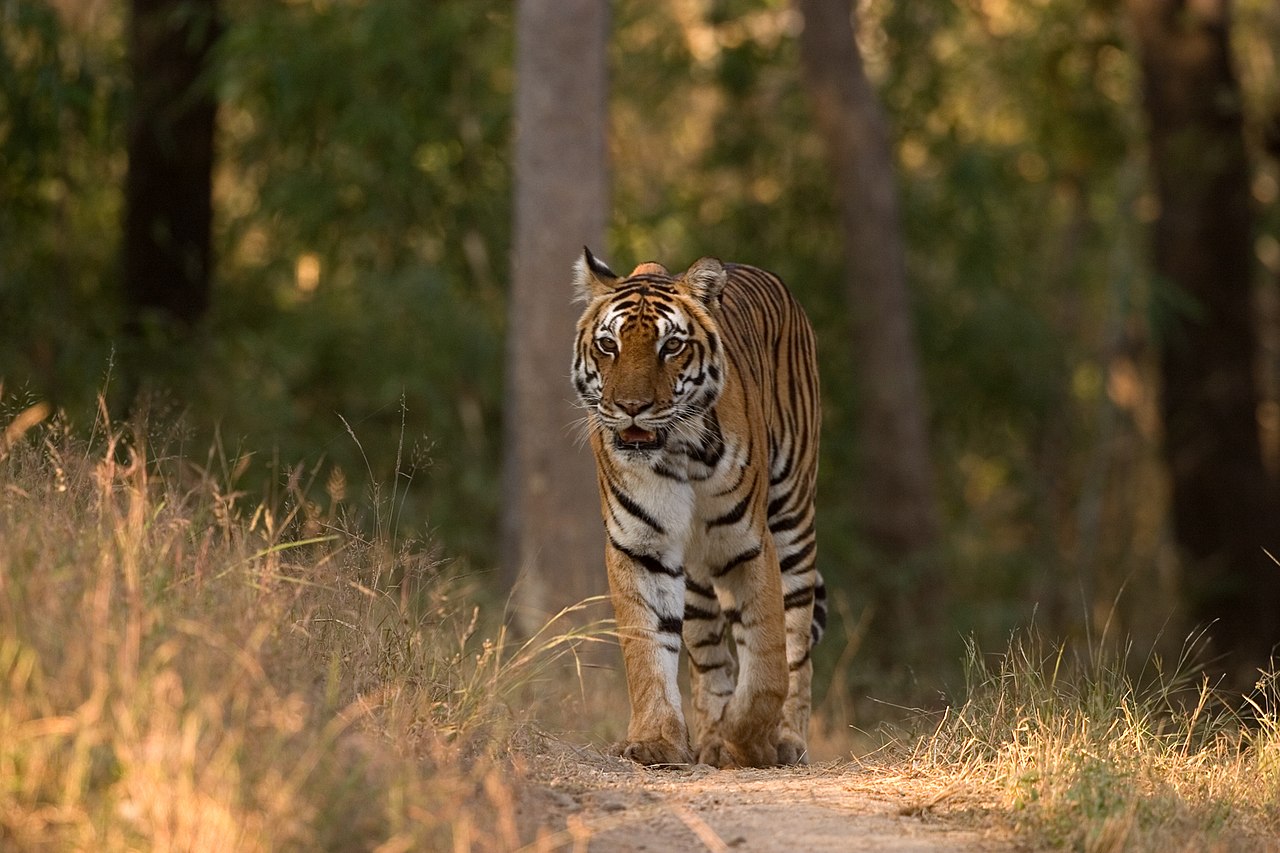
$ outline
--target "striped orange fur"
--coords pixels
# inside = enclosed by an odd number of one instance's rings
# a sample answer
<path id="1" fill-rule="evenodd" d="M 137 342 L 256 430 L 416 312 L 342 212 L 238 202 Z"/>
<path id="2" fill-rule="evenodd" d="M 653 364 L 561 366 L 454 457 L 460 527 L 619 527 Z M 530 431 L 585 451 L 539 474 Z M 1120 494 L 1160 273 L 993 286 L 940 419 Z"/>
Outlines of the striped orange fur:
<path id="1" fill-rule="evenodd" d="M 576 297 L 587 304 L 577 327 L 572 377 L 584 409 L 596 462 L 607 542 L 606 565 L 626 671 L 632 718 L 620 753 L 644 764 L 706 763 L 722 767 L 804 763 L 810 707 L 811 651 L 826 624 L 825 588 L 815 566 L 814 494 L 817 470 L 820 402 L 814 335 L 805 314 L 778 277 L 760 269 L 703 258 L 678 276 L 651 262 L 622 278 L 585 250 L 575 267 Z M 691 664 L 692 719 L 686 727 L 677 675 L 682 640 Z"/>

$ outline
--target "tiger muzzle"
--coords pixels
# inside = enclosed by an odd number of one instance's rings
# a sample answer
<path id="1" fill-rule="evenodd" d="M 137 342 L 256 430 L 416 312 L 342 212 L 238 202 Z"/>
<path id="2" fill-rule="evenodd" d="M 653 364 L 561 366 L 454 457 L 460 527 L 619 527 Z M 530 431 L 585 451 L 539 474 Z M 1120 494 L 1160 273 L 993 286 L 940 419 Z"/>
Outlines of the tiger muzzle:
<path id="1" fill-rule="evenodd" d="M 616 431 L 614 442 L 616 447 L 622 450 L 645 451 L 655 450 L 661 448 L 665 442 L 665 435 L 662 430 L 650 430 L 633 423 L 632 425 Z"/>

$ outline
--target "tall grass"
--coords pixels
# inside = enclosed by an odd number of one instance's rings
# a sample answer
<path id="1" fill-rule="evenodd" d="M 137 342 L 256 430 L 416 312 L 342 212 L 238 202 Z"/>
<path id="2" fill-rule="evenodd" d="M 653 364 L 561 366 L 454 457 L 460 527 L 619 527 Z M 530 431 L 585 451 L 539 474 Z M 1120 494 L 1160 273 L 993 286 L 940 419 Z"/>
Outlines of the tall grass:
<path id="1" fill-rule="evenodd" d="M 1074 658 L 1061 646 L 1047 646 L 1032 632 L 1013 638 L 1005 653 L 987 658 L 972 644 L 968 650 L 966 701 L 946 711 L 930 732 L 901 740 L 917 769 L 954 777 L 985 792 L 1035 846 L 1094 851 L 1275 850 L 1280 842 L 1280 688 L 1275 673 L 1262 673 L 1252 696 L 1219 693 L 1195 666 L 1194 644 L 1168 671 L 1153 657 L 1130 676 L 1134 661 L 1128 651 Z"/>
<path id="2" fill-rule="evenodd" d="M 203 464 L 149 450 L 143 430 L 98 428 L 82 441 L 60 425 L 38 425 L 48 411 L 28 409 L 10 419 L 0 438 L 0 849 L 146 851 L 511 849 L 529 838 L 517 819 L 508 746 L 522 724 L 507 700 L 575 641 L 575 635 L 546 633 L 518 645 L 482 616 L 465 585 L 448 579 L 428 549 L 363 536 L 344 525 L 342 483 L 330 479 L 327 498 L 313 498 L 299 474 L 289 478 L 278 506 L 252 502 L 234 486 L 248 459 L 211 454 Z"/>
<path id="3" fill-rule="evenodd" d="M 317 470 L 284 476 L 279 499 L 255 502 L 236 488 L 249 457 L 215 450 L 199 463 L 147 441 L 146 429 L 98 427 L 79 438 L 37 405 L 0 419 L 0 849 L 54 851 L 505 850 L 537 840 L 538 827 L 522 822 L 516 805 L 521 751 L 511 749 L 538 708 L 527 695 L 558 696 L 538 683 L 577 642 L 599 636 L 598 628 L 562 631 L 554 621 L 535 637 L 517 644 L 475 602 L 474 590 L 445 571 L 429 546 L 398 540 L 388 517 L 366 526 L 349 524 L 344 483 L 336 474 L 317 489 Z M 995 657 L 970 647 L 966 696 L 922 732 L 898 740 L 902 755 L 916 771 L 972 789 L 1020 829 L 1031 845 L 1090 851 L 1271 850 L 1280 836 L 1280 684 L 1275 673 L 1262 673 L 1252 695 L 1232 697 L 1214 689 L 1193 666 L 1191 652 L 1166 670 L 1153 660 L 1135 676 L 1129 656 L 1095 653 L 1080 659 L 1025 634 Z"/>

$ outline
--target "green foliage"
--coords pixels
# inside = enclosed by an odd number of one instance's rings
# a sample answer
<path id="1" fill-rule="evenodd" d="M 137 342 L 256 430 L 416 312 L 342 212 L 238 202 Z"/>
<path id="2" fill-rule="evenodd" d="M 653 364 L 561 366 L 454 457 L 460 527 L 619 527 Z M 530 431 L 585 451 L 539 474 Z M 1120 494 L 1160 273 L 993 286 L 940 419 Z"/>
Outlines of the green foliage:
<path id="1" fill-rule="evenodd" d="M 0 371 L 12 384 L 28 384 L 34 393 L 71 405 L 90 403 L 108 362 L 110 332 L 115 322 L 116 247 L 123 176 L 123 127 L 124 77 L 119 17 L 112 11 L 87 12 L 72 25 L 63 22 L 50 4 L 28 0 L 0 1 Z"/>
<path id="2" fill-rule="evenodd" d="M 885 97 L 897 127 L 912 278 L 919 291 L 922 349 L 940 436 L 958 452 L 993 459 L 1033 492 L 1049 490 L 1048 478 L 1072 477 L 1070 459 L 1046 468 L 1035 456 L 1054 431 L 1064 431 L 1072 448 L 1088 443 L 1092 400 L 1071 400 L 1071 376 L 1078 365 L 1103 362 L 1132 306 L 1131 294 L 1114 295 L 1112 277 L 1132 275 L 1131 259 L 1142 251 L 1135 230 L 1125 225 L 1132 199 L 1136 134 L 1132 64 L 1118 46 L 1117 17 L 1106 9 L 1081 11 L 1072 4 L 1010 4 L 989 15 L 885 4 Z M 978 507 L 955 505 L 956 513 L 974 512 Z"/>
<path id="3" fill-rule="evenodd" d="M 152 411 L 165 412 L 252 446 L 269 447 L 291 464 L 323 458 L 342 468 L 354 494 L 391 477 L 399 451 L 409 472 L 431 466 L 428 487 L 399 510 L 405 518 L 447 529 L 452 551 L 492 565 L 496 519 L 503 306 L 509 188 L 510 10 L 506 4 L 403 2 L 317 4 L 233 3 L 208 81 L 220 94 L 215 250 L 218 262 L 212 315 L 197 337 L 151 368 Z M 96 391 L 114 392 L 111 362 L 118 331 L 116 259 L 123 175 L 124 79 L 120 5 L 60 14 L 44 3 L 7 2 L 0 69 L 4 82 L 0 177 L 6 203 L 0 210 L 0 318 L 19 334 L 0 335 L 0 370 L 11 389 L 28 384 L 82 418 L 92 417 Z M 270 461 L 252 466 L 247 486 L 257 492 L 273 488 Z"/>
<path id="4" fill-rule="evenodd" d="M 225 35 L 207 80 L 220 94 L 214 307 L 202 332 L 153 373 L 153 411 L 198 424 L 183 439 L 201 443 L 214 429 L 230 447 L 273 448 L 272 457 L 251 460 L 240 487 L 256 494 L 281 491 L 280 469 L 319 470 L 416 530 L 430 524 L 446 552 L 483 568 L 496 562 L 505 278 L 509 261 L 512 5 L 498 0 L 227 2 Z M 929 397 L 955 622 L 990 642 L 1037 606 L 1056 630 L 1079 633 L 1087 613 L 1111 605 L 1126 582 L 1144 590 L 1143 608 L 1120 607 L 1127 628 L 1155 635 L 1174 601 L 1165 542 L 1147 315 L 1172 298 L 1149 279 L 1142 240 L 1154 207 L 1145 185 L 1136 73 L 1114 1 L 943 3 L 861 3 L 860 45 L 892 128 L 917 325 Z M 847 319 L 858 299 L 844 290 L 838 207 L 799 74 L 793 5 L 785 0 L 650 3 L 622 0 L 613 5 L 611 133 L 615 191 L 609 257 L 618 267 L 654 258 L 676 267 L 709 253 L 779 271 L 815 318 L 824 373 L 824 452 L 819 490 L 820 565 L 852 615 L 870 614 L 867 650 L 892 663 L 897 639 L 879 637 L 874 615 L 891 604 L 901 579 L 877 564 L 859 533 L 858 405 Z M 91 4 L 0 1 L 0 379 L 88 420 L 110 366 L 117 332 L 117 262 L 127 94 L 121 0 Z M 1250 111 L 1260 116 L 1274 103 L 1275 4 L 1240 2 L 1237 46 Z M 1277 167 L 1262 163 L 1254 192 L 1264 210 L 1257 247 L 1273 278 L 1280 266 L 1274 225 Z"/>
<path id="5" fill-rule="evenodd" d="M 1130 221 L 1141 186 L 1134 66 L 1122 47 L 1115 10 L 1055 3 L 979 6 L 873 3 L 862 7 L 861 47 L 886 107 L 897 157 L 910 278 L 934 430 L 935 459 L 948 519 L 945 550 L 961 625 L 998 638 L 1038 599 L 1069 629 L 1077 622 L 1080 590 L 1058 588 L 1057 572 L 1086 569 L 1085 599 L 1110 601 L 1126 573 L 1150 570 L 1152 552 L 1115 554 L 1115 576 L 1092 577 L 1093 560 L 1073 552 L 1073 543 L 1121 535 L 1131 542 L 1136 509 L 1114 507 L 1115 531 L 1078 530 L 1080 512 L 1113 462 L 1105 428 L 1132 440 L 1132 425 L 1087 377 L 1102 375 L 1142 320 L 1141 232 Z M 893 607 L 902 576 L 885 570 L 860 540 L 856 416 L 858 406 L 847 317 L 858 309 L 856 296 L 844 292 L 839 214 L 821 142 L 813 127 L 798 65 L 794 15 L 789 3 L 722 0 L 701 16 L 677 5 L 619 3 L 615 45 L 616 215 L 614 237 L 621 265 L 654 257 L 677 266 L 709 251 L 782 273 L 817 322 L 824 375 L 824 454 L 819 493 L 820 566 L 857 613 Z M 881 655 L 873 626 L 868 650 Z"/>
<path id="6" fill-rule="evenodd" d="M 319 451 L 346 471 L 354 486 L 387 477 L 402 439 L 418 468 L 430 467 L 421 502 L 404 507 L 405 516 L 447 531 L 451 551 L 492 565 L 499 451 L 501 354 L 509 176 L 507 157 L 510 32 L 509 9 L 495 4 L 402 2 L 316 6 L 245 3 L 233 8 L 230 32 L 219 48 L 223 100 L 221 282 L 199 416 L 221 418 L 223 431 L 278 450 L 283 459 L 314 458 Z"/>

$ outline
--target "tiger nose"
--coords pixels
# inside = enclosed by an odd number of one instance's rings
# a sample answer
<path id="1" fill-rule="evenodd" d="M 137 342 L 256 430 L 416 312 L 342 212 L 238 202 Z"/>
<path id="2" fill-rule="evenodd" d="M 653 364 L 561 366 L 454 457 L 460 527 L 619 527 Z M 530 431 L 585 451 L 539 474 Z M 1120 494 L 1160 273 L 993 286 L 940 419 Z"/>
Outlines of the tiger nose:
<path id="1" fill-rule="evenodd" d="M 653 405 L 653 399 L 649 400 L 619 400 L 615 401 L 617 406 L 628 415 L 634 417 Z"/>

